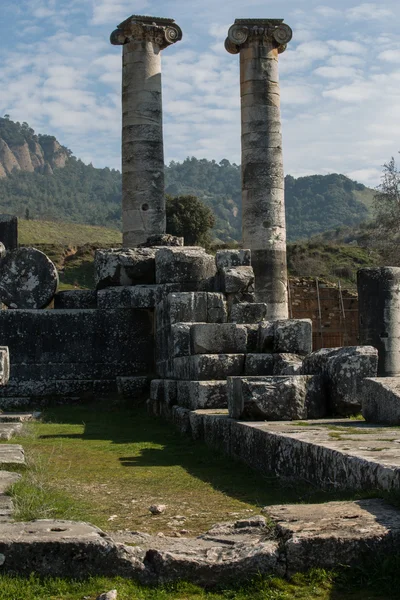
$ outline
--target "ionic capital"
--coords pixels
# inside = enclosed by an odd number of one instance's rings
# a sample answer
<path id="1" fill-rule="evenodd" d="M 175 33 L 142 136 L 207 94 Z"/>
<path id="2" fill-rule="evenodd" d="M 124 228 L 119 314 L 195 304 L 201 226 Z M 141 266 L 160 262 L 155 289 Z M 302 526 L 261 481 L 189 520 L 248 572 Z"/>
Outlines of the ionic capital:
<path id="1" fill-rule="evenodd" d="M 153 42 L 163 49 L 182 39 L 182 31 L 173 19 L 161 18 L 145 16 L 133 15 L 118 25 L 117 29 L 110 35 L 110 40 L 113 45 L 123 45 L 134 40 L 148 40 Z"/>
<path id="2" fill-rule="evenodd" d="M 290 27 L 283 22 L 283 19 L 236 19 L 234 24 L 230 28 L 225 43 L 226 50 L 231 54 L 235 54 L 239 53 L 241 48 L 247 46 L 253 42 L 257 42 L 261 43 L 266 42 L 271 43 L 276 46 L 280 53 L 284 51 L 288 42 L 292 39 L 292 31 Z"/>

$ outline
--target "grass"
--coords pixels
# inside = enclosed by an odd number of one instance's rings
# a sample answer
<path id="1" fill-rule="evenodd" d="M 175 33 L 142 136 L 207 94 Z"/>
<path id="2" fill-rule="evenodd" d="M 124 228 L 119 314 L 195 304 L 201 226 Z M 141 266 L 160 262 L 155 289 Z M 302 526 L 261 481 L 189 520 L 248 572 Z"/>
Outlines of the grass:
<path id="1" fill-rule="evenodd" d="M 92 244 L 106 247 L 112 245 L 121 245 L 122 241 L 122 235 L 120 231 L 103 227 L 85 225 L 77 223 L 71 223 L 52 221 L 42 221 L 18 219 L 19 244 L 24 245 L 33 245 L 38 244 L 61 245 L 78 246 L 86 244 Z"/>
<path id="2" fill-rule="evenodd" d="M 382 586 L 374 585 L 365 587 L 360 593 L 351 583 L 346 572 L 331 573 L 321 570 L 315 570 L 306 575 L 297 575 L 290 582 L 271 577 L 260 578 L 239 589 L 227 589 L 214 592 L 208 592 L 194 585 L 182 582 L 178 584 L 153 588 L 145 588 L 131 581 L 115 578 L 94 577 L 82 582 L 59 579 L 41 579 L 33 575 L 26 579 L 16 577 L 0 576 L 1 600 L 94 600 L 101 593 L 113 589 L 117 590 L 119 600 L 283 600 L 382 600 L 399 597 L 389 588 L 387 580 L 383 594 Z M 394 573 L 392 579 L 398 579 L 398 575 Z"/>
<path id="3" fill-rule="evenodd" d="M 288 486 L 281 483 L 274 477 L 265 477 L 199 443 L 180 435 L 168 424 L 147 415 L 143 407 L 125 408 L 93 404 L 86 406 L 68 406 L 45 410 L 42 421 L 26 425 L 25 433 L 12 441 L 23 444 L 28 460 L 28 469 L 23 472 L 22 481 L 13 486 L 12 492 L 18 519 L 27 520 L 34 518 L 62 518 L 86 520 L 109 531 L 126 529 L 170 534 L 184 528 L 193 536 L 218 521 L 232 520 L 260 512 L 260 508 L 269 504 L 296 502 L 318 502 L 344 498 L 344 495 L 329 494 L 305 485 Z M 102 592 L 115 588 L 118 592 L 118 600 L 287 600 L 380 600 L 398 598 L 397 591 L 400 587 L 400 557 L 393 556 L 388 560 L 331 572 L 315 570 L 306 575 L 297 575 L 290 581 L 272 577 L 261 577 L 244 587 L 208 592 L 186 583 L 156 588 L 145 588 L 131 581 L 109 578 L 93 578 L 79 582 L 66 579 L 41 579 L 33 575 L 29 578 L 0 575 L 1 600 L 93 600 Z M 153 503 L 164 503 L 168 507 L 164 514 L 152 517 L 147 508 Z M 177 515 L 184 516 L 184 522 L 173 518 Z"/>
<path id="4" fill-rule="evenodd" d="M 218 521 L 235 519 L 258 513 L 266 505 L 290 502 L 319 502 L 344 497 L 321 491 L 311 486 L 282 484 L 275 477 L 265 477 L 197 442 L 180 435 L 168 424 L 147 415 L 143 407 L 131 409 L 93 405 L 89 406 L 59 407 L 44 412 L 43 421 L 29 425 L 31 434 L 14 440 L 23 445 L 30 465 L 22 480 L 13 487 L 13 494 L 19 520 L 51 516 L 61 518 L 84 519 L 106 530 L 134 529 L 152 533 L 173 533 L 185 529 L 192 535 L 202 532 Z M 166 512 L 156 516 L 150 514 L 147 507 L 156 503 L 168 505 Z"/>

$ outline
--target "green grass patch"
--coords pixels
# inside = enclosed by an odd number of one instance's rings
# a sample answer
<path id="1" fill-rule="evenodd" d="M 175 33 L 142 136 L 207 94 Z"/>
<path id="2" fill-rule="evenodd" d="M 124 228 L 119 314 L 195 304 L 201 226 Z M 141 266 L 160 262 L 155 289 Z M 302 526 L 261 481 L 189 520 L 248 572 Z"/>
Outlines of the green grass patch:
<path id="1" fill-rule="evenodd" d="M 274 477 L 266 477 L 198 442 L 181 435 L 166 422 L 148 416 L 143 408 L 131 409 L 93 405 L 89 406 L 59 407 L 44 412 L 43 421 L 28 425 L 32 435 L 14 439 L 24 446 L 30 467 L 12 490 L 17 509 L 17 516 L 21 520 L 46 516 L 86 520 L 106 530 L 137 530 L 153 533 L 162 532 L 166 534 L 185 529 L 192 535 L 202 532 L 218 521 L 233 520 L 257 513 L 266 505 L 296 502 L 316 502 L 349 497 L 345 494 L 323 492 L 308 485 L 284 484 Z M 148 506 L 158 503 L 167 505 L 166 513 L 155 516 L 150 514 Z M 185 517 L 178 527 L 173 517 L 177 515 Z"/>
<path id="2" fill-rule="evenodd" d="M 35 245 L 40 244 L 61 245 L 78 246 L 86 244 L 95 244 L 105 247 L 112 245 L 121 245 L 122 241 L 122 233 L 116 229 L 109 229 L 104 227 L 85 225 L 77 223 L 71 223 L 59 221 L 48 221 L 30 220 L 18 219 L 19 243 L 22 245 Z"/>
<path id="3" fill-rule="evenodd" d="M 28 423 L 23 436 L 13 439 L 24 446 L 29 464 L 21 480 L 11 490 L 18 519 L 47 518 L 64 518 L 88 521 L 109 531 L 126 529 L 170 534 L 178 528 L 171 524 L 174 515 L 183 515 L 185 519 L 181 526 L 194 536 L 216 522 L 231 520 L 257 513 L 265 505 L 295 502 L 319 502 L 346 498 L 345 494 L 330 494 L 306 485 L 284 485 L 273 477 L 265 477 L 197 442 L 180 435 L 167 423 L 147 415 L 143 407 L 131 409 L 94 404 L 86 406 L 58 407 L 44 411 L 42 422 Z M 145 588 L 134 582 L 118 578 L 91 578 L 85 581 L 72 581 L 68 579 L 41 579 L 33 575 L 29 578 L 0 576 L 0 600 L 94 600 L 100 593 L 115 588 L 118 592 L 118 600 L 289 600 L 380 600 L 397 598 L 400 585 L 400 557 L 393 556 L 388 559 L 348 569 L 343 568 L 336 571 L 315 570 L 307 574 L 298 574 L 289 581 L 274 577 L 260 577 L 243 587 L 208 592 L 196 586 L 185 583 L 155 588 Z M 167 512 L 153 517 L 147 509 L 153 503 L 167 503 Z"/>
<path id="4" fill-rule="evenodd" d="M 362 565 L 352 568 L 342 568 L 335 572 L 316 569 L 306 574 L 297 574 L 289 581 L 274 577 L 260 577 L 242 587 L 212 591 L 207 591 L 197 586 L 183 582 L 175 584 L 156 587 L 144 587 L 133 581 L 117 578 L 93 577 L 83 581 L 55 578 L 39 578 L 33 574 L 27 578 L 0 575 L 1 600 L 95 600 L 100 593 L 113 589 L 117 590 L 118 600 L 293 600 L 393 600 L 399 597 L 399 556 L 393 556 L 387 559 L 375 561 L 373 565 Z"/>

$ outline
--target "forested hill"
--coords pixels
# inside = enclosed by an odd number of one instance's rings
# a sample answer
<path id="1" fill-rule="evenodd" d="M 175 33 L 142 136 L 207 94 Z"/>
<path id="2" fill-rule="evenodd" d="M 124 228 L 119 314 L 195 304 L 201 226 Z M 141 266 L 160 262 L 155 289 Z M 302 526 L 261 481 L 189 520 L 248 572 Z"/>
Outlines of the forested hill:
<path id="1" fill-rule="evenodd" d="M 346 225 L 354 225 L 366 220 L 369 215 L 369 208 L 374 191 L 342 175 L 331 174 L 309 176 L 296 179 L 289 175 L 285 179 L 285 195 L 288 239 L 293 240 L 309 237 L 314 234 Z M 181 163 L 172 162 L 166 169 L 166 192 L 172 195 L 194 193 L 212 208 L 216 215 L 215 235 L 222 240 L 239 239 L 241 223 L 241 200 L 240 167 L 225 160 L 218 163 L 204 159 L 189 158 Z"/>
<path id="2" fill-rule="evenodd" d="M 54 136 L 38 135 L 25 123 L 15 123 L 6 116 L 0 119 L 0 212 L 12 213 L 24 217 L 75 222 L 121 228 L 121 173 L 113 169 L 97 169 L 74 157 L 69 149 L 59 144 Z M 368 218 L 368 207 L 373 191 L 341 175 L 332 174 L 327 176 L 317 175 L 295 179 L 290 176 L 286 176 L 286 205 L 289 240 L 306 238 L 318 233 L 345 225 L 355 225 Z M 216 216 L 215 237 L 222 241 L 240 240 L 241 212 L 240 167 L 224 159 L 219 163 L 204 159 L 188 158 L 181 163 L 171 162 L 166 168 L 166 192 L 172 195 L 195 194 L 212 208 Z"/>

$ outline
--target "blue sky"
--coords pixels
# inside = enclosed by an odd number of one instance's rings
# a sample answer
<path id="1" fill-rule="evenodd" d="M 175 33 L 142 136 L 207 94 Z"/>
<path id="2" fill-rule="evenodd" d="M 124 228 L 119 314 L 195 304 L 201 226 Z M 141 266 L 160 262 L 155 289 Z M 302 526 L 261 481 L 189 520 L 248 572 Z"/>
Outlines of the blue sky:
<path id="1" fill-rule="evenodd" d="M 280 69 L 285 171 L 295 176 L 321 173 L 340 172 L 371 186 L 378 185 L 382 164 L 400 149 L 400 2 L 392 0 L 377 4 L 350 1 L 286 0 L 279 1 L 239 0 L 167 0 L 163 2 L 146 0 L 2 0 L 0 30 L 0 115 L 9 114 L 13 120 L 26 121 L 38 132 L 53 134 L 78 157 L 99 167 L 120 167 L 120 104 L 121 48 L 109 45 L 109 35 L 117 24 L 132 14 L 148 14 L 174 18 L 183 30 L 183 40 L 163 52 L 164 135 L 166 162 L 191 156 L 240 163 L 240 109 L 238 57 L 226 53 L 223 43 L 228 29 L 236 18 L 263 17 L 282 18 L 292 27 L 294 34 L 286 52 L 280 56 Z"/>

